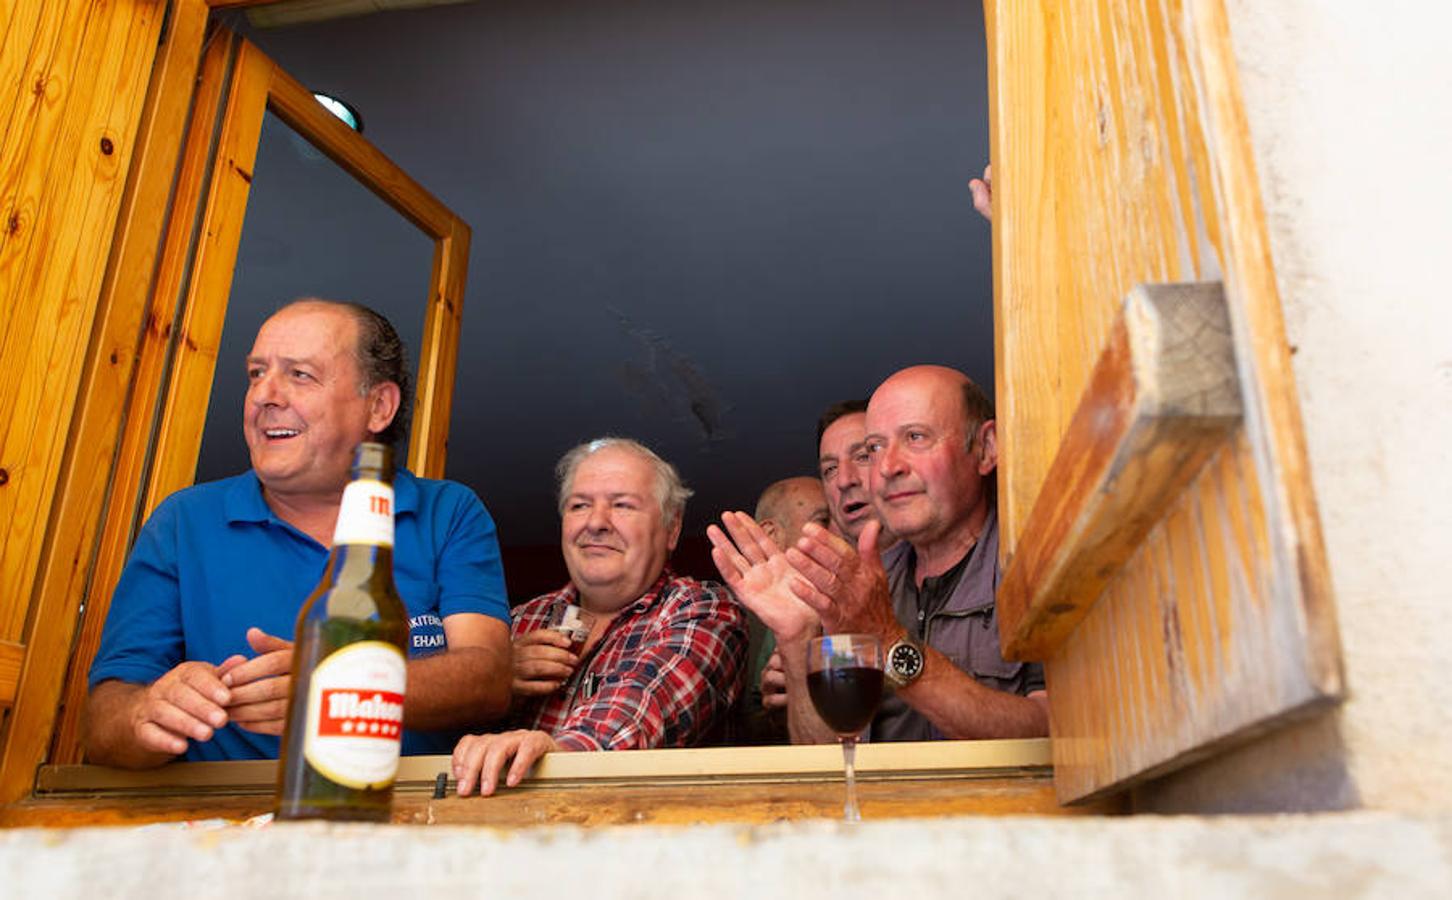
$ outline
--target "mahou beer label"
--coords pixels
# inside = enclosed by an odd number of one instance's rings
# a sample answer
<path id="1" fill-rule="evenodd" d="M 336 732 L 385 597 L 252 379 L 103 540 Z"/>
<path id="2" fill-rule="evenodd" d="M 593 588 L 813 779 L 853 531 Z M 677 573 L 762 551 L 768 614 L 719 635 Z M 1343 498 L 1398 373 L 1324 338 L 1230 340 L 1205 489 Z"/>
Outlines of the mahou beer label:
<path id="1" fill-rule="evenodd" d="M 351 644 L 326 657 L 314 670 L 308 695 L 308 716 L 303 751 L 308 762 L 330 780 L 352 788 L 384 788 L 393 782 L 398 768 L 402 730 L 405 681 L 405 659 L 398 647 L 381 641 L 364 641 Z"/>
<path id="2" fill-rule="evenodd" d="M 392 547 L 394 542 L 394 491 L 391 485 L 375 480 L 360 479 L 349 483 L 345 490 L 340 506 L 333 542 L 334 546 L 346 544 L 363 544 Z"/>

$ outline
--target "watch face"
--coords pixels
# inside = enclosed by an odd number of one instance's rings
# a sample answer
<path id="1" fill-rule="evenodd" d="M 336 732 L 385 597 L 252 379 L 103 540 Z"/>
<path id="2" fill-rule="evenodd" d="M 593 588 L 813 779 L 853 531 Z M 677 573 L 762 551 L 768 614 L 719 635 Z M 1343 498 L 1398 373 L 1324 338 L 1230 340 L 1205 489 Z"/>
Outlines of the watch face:
<path id="1" fill-rule="evenodd" d="M 898 643 L 891 650 L 889 665 L 899 678 L 905 680 L 911 680 L 919 674 L 923 665 L 923 657 L 919 650 L 910 644 Z"/>

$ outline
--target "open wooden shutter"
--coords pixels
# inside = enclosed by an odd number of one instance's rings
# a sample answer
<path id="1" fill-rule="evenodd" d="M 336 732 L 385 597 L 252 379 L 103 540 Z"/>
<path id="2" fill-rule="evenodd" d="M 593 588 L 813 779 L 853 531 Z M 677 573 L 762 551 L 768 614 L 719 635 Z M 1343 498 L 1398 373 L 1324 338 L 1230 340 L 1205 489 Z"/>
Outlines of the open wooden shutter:
<path id="1" fill-rule="evenodd" d="M 1223 0 L 1117 0 L 1088 4 L 1035 0 L 987 0 L 992 147 L 1001 545 L 1006 574 L 999 604 L 1006 653 L 1046 661 L 1058 795 L 1064 803 L 1100 795 L 1173 768 L 1340 698 L 1342 679 L 1334 612 L 1262 207 Z"/>
<path id="2" fill-rule="evenodd" d="M 439 478 L 443 469 L 470 237 L 469 226 L 375 148 L 324 110 L 307 90 L 252 45 L 219 27 L 209 29 L 207 0 L 42 3 L 25 0 L 0 30 L 0 63 L 14 88 L 0 104 L 0 194 L 9 228 L 0 231 L 0 332 L 9 379 L 0 380 L 0 461 L 0 519 L 9 530 L 0 560 L 0 694 L 0 805 L 28 795 L 40 763 L 79 760 L 78 729 L 88 666 L 136 526 L 166 494 L 192 481 L 264 112 L 270 111 L 432 240 L 429 294 L 416 298 L 425 321 L 408 464 L 418 474 Z"/>
<path id="3" fill-rule="evenodd" d="M 167 495 L 192 483 L 204 424 L 265 113 L 269 111 L 424 233 L 434 244 L 428 295 L 416 299 L 425 319 L 409 453 L 409 469 L 429 478 L 443 475 L 470 237 L 469 226 L 375 147 L 327 111 L 310 92 L 251 43 L 219 26 L 211 31 L 199 68 L 192 119 L 182 154 L 168 233 L 163 238 L 151 320 L 166 325 L 148 330 L 111 487 L 113 501 L 107 509 L 72 664 L 66 682 L 51 762 L 80 762 L 80 712 L 87 690 L 86 674 L 99 643 L 110 599 L 137 527 Z"/>

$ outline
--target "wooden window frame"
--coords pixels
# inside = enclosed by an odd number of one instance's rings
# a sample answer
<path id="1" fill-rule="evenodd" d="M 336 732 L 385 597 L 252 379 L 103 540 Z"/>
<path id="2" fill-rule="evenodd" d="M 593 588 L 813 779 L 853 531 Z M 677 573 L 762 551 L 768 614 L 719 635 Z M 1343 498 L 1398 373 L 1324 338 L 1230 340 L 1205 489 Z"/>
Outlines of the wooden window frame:
<path id="1" fill-rule="evenodd" d="M 86 670 L 97 649 L 111 596 L 138 528 L 164 498 L 193 482 L 264 115 L 270 111 L 419 229 L 434 243 L 408 459 L 410 470 L 430 479 L 443 476 L 471 230 L 462 220 L 377 149 L 321 106 L 310 92 L 251 43 L 219 27 L 213 27 L 201 60 L 192 116 L 178 171 L 169 225 L 162 246 L 145 334 L 87 597 L 86 609 L 64 692 L 64 703 L 49 760 L 58 765 L 80 762 L 81 711 L 87 693 Z"/>
<path id="2" fill-rule="evenodd" d="M 162 497 L 191 482 L 225 305 L 198 301 L 229 288 L 240 227 L 211 228 L 245 204 L 263 108 L 269 108 L 361 181 L 373 177 L 388 190 L 376 192 L 434 239 L 436 247 L 409 465 L 425 477 L 442 475 L 469 237 L 467 226 L 315 103 L 310 93 L 243 42 L 216 34 L 197 64 L 207 9 L 262 5 L 268 0 L 173 0 L 171 28 L 159 59 L 91 349 L 54 522 L 89 521 L 65 531 L 51 548 L 32 612 L 38 625 L 21 672 L 0 775 L 0 803 L 29 793 L 54 732 L 53 764 L 78 760 L 77 713 L 84 694 L 84 665 L 94 652 L 114 584 L 138 525 Z M 1209 2 L 1194 21 L 1206 58 L 1199 73 L 1209 87 L 1216 152 L 1212 161 L 1219 206 L 1208 228 L 1226 264 L 1227 290 L 1238 304 L 1237 337 L 1248 349 L 1248 363 L 1265 382 L 1253 399 L 1265 443 L 1297 550 L 1299 600 L 1315 625 L 1313 653 L 1326 700 L 1335 701 L 1341 689 L 1333 610 L 1284 330 L 1223 8 Z M 987 0 L 992 155 L 999 162 L 1004 113 L 999 108 L 995 0 Z M 994 227 L 995 323 L 1001 386 L 1004 330 L 1012 299 L 1004 295 L 1005 229 Z M 155 262 L 160 213 L 174 193 L 180 205 L 207 197 L 200 220 L 167 222 L 162 261 Z M 536 776 L 548 782 L 553 771 L 649 763 L 644 755 L 622 762 L 591 755 L 547 760 Z M 66 611 L 89 596 L 65 695 L 65 717 L 56 729 L 56 706 L 76 618 Z M 999 511 L 1007 529 L 1029 513 L 1028 504 L 1010 490 Z M 175 109 L 198 69 L 202 75 L 188 126 Z M 112 348 L 136 353 L 130 393 L 114 376 L 131 372 Z M 1000 205 L 1013 202 L 1014 183 L 999 164 Z M 189 132 L 174 181 L 170 163 L 184 130 Z M 14 648 L 0 647 L 0 667 L 15 664 Z M 211 169 L 213 140 L 221 145 L 224 165 Z M 45 768 L 44 785 L 75 769 Z M 864 757 L 894 758 L 888 748 L 864 748 Z M 732 772 L 729 756 L 708 757 L 721 772 Z M 175 780 L 181 766 L 143 777 Z M 976 742 L 953 742 L 943 748 L 951 756 Z M 99 491 L 107 498 L 98 523 L 93 512 Z M 798 748 L 769 748 L 783 760 Z M 219 131 L 210 118 L 226 104 Z M 644 784 L 654 776 L 643 770 L 632 777 Z M 234 56 L 239 78 L 228 86 Z M 784 764 L 779 777 L 800 777 Z"/>

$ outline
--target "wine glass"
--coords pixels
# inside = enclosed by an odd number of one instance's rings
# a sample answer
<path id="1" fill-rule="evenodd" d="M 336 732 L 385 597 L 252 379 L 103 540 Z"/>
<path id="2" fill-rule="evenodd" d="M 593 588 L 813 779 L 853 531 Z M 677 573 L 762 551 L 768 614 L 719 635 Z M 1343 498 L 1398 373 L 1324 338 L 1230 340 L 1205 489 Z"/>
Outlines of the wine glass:
<path id="1" fill-rule="evenodd" d="M 809 642 L 807 660 L 807 685 L 813 705 L 820 716 L 837 734 L 843 750 L 846 786 L 845 821 L 858 823 L 861 819 L 856 794 L 854 758 L 857 737 L 873 718 L 881 698 L 883 686 L 883 652 L 880 640 L 876 636 L 863 634 L 835 634 L 813 639 Z"/>

